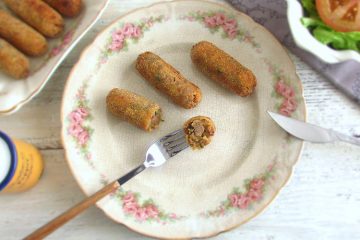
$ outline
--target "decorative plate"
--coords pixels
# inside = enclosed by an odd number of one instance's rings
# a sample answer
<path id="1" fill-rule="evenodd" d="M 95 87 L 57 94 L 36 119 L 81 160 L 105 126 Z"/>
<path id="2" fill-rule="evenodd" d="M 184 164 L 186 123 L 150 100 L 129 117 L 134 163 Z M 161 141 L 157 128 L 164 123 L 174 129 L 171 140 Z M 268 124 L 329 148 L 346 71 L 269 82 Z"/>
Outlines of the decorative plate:
<path id="1" fill-rule="evenodd" d="M 301 120 L 305 120 L 305 107 L 301 83 L 295 72 L 295 68 L 286 52 L 273 36 L 249 17 L 226 6 L 206 1 L 175 1 L 155 4 L 149 7 L 136 10 L 120 18 L 103 31 L 84 52 L 70 74 L 64 93 L 62 109 L 62 137 L 69 165 L 82 190 L 89 195 L 126 173 L 143 161 L 148 146 L 163 135 L 182 127 L 183 123 L 192 116 L 203 115 L 211 117 L 215 122 L 217 131 L 211 144 L 202 150 L 194 151 L 188 149 L 174 157 L 161 167 L 147 170 L 134 178 L 114 193 L 98 202 L 98 206 L 112 219 L 138 232 L 149 236 L 172 239 L 210 236 L 242 224 L 260 213 L 275 197 L 288 180 L 302 149 L 302 142 L 286 134 L 267 115 L 266 110 L 276 111 Z M 202 40 L 210 41 L 226 51 L 254 72 L 258 81 L 255 93 L 249 97 L 242 98 L 226 90 L 200 73 L 191 62 L 190 53 L 192 45 Z M 178 107 L 145 82 L 135 69 L 134 63 L 138 55 L 145 51 L 153 51 L 175 67 L 186 77 L 201 88 L 203 95 L 202 101 L 196 108 L 189 110 Z M 108 113 L 105 104 L 106 95 L 114 87 L 124 88 L 142 95 L 159 103 L 165 114 L 159 129 L 150 133 L 140 130 Z"/>
<path id="2" fill-rule="evenodd" d="M 6 75 L 0 71 L 0 115 L 10 114 L 15 112 L 37 95 L 45 85 L 60 64 L 75 45 L 95 23 L 101 15 L 109 1 L 110 0 L 103 0 L 99 1 L 93 0 L 83 0 L 84 8 L 79 16 L 72 19 L 65 18 L 65 29 L 59 38 L 48 40 L 49 50 L 44 56 L 37 58 L 29 58 L 31 66 L 30 67 L 30 75 L 26 79 L 16 80 Z M 2 1 L 0 1 L 0 8 L 7 9 Z"/>

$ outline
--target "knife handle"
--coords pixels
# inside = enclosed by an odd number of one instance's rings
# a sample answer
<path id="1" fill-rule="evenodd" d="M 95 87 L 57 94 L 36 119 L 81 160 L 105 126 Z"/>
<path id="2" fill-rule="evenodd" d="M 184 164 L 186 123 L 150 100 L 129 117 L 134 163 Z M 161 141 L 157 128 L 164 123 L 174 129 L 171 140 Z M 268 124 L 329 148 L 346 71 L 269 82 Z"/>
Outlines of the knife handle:
<path id="1" fill-rule="evenodd" d="M 27 236 L 24 240 L 35 240 L 42 239 L 60 227 L 86 209 L 93 205 L 98 201 L 107 195 L 119 188 L 120 184 L 116 181 L 109 184 L 91 196 L 79 203 L 62 214 L 46 224 L 31 234 Z"/>
<path id="2" fill-rule="evenodd" d="M 353 144 L 359 146 L 360 146 L 360 139 L 358 138 L 343 134 L 339 132 L 333 131 L 332 129 L 332 133 L 333 135 L 337 140 Z"/>

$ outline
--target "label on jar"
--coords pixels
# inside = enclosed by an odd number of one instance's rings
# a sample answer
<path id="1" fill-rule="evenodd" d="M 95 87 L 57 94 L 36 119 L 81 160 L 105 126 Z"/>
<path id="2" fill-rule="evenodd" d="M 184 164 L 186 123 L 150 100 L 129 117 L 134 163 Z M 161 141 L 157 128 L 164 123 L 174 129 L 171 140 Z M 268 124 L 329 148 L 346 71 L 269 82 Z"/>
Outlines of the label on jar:
<path id="1" fill-rule="evenodd" d="M 17 152 L 17 167 L 13 178 L 9 184 L 4 190 L 6 192 L 17 192 L 26 190 L 30 188 L 36 184 L 40 177 L 43 170 L 43 164 L 41 156 L 38 150 L 33 146 L 29 144 L 22 141 L 14 140 Z"/>

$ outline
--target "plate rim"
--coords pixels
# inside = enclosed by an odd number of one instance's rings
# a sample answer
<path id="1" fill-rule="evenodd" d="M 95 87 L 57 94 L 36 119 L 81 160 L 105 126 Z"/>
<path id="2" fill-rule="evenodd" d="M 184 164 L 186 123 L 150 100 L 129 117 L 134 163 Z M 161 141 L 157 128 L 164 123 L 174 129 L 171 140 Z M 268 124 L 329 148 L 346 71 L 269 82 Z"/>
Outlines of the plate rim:
<path id="1" fill-rule="evenodd" d="M 86 47 L 81 52 L 77 61 L 73 66 L 66 80 L 62 97 L 60 118 L 61 124 L 61 142 L 64 149 L 64 154 L 66 162 L 71 173 L 77 184 L 85 196 L 89 196 L 84 189 L 75 176 L 75 172 L 70 163 L 69 156 L 69 150 L 66 149 L 65 144 L 65 138 L 64 133 L 66 132 L 64 118 L 65 120 L 65 96 L 68 90 L 70 80 L 80 62 L 89 51 L 90 47 L 94 44 L 103 33 L 110 28 L 117 22 L 129 15 L 136 12 L 151 8 L 157 5 L 168 4 L 179 2 L 202 2 L 206 4 L 213 4 L 233 12 L 235 14 L 249 19 L 254 25 L 261 27 L 262 30 L 267 32 L 273 39 L 276 44 L 282 48 L 290 63 L 295 75 L 299 81 L 299 94 L 300 92 L 304 103 L 304 121 L 307 121 L 307 107 L 305 99 L 303 85 L 299 76 L 296 71 L 296 66 L 290 56 L 288 51 L 270 31 L 246 14 L 238 10 L 226 2 L 216 2 L 212 0 L 164 0 L 141 7 L 136 8 L 126 12 L 118 17 L 117 17 L 102 29 Z M 170 240 L 195 239 L 213 237 L 232 230 L 250 221 L 265 211 L 279 195 L 285 186 L 289 183 L 294 171 L 295 167 L 302 155 L 304 147 L 304 141 L 301 141 L 301 144 L 298 155 L 290 169 L 289 173 L 284 182 L 269 201 L 268 203 L 261 207 L 259 209 L 253 216 L 222 231 L 218 231 L 218 230 L 208 234 L 195 237 L 167 237 L 152 235 L 143 232 L 115 219 L 102 209 L 98 202 L 94 205 L 104 213 L 106 217 L 116 223 L 124 226 L 128 229 L 144 236 L 153 238 Z"/>
<path id="2" fill-rule="evenodd" d="M 16 112 L 22 107 L 29 102 L 36 96 L 40 93 L 47 83 L 51 78 L 60 65 L 65 59 L 68 55 L 84 36 L 96 23 L 102 15 L 108 5 L 110 1 L 111 0 L 104 0 L 104 2 L 101 7 L 101 8 L 96 14 L 92 21 L 86 26 L 85 27 L 84 31 L 78 36 L 62 54 L 61 56 L 54 65 L 51 69 L 49 73 L 45 76 L 41 83 L 29 94 L 28 93 L 26 97 L 19 101 L 14 104 L 10 108 L 4 109 L 0 109 L 0 116 L 2 115 L 4 116 L 12 114 Z"/>

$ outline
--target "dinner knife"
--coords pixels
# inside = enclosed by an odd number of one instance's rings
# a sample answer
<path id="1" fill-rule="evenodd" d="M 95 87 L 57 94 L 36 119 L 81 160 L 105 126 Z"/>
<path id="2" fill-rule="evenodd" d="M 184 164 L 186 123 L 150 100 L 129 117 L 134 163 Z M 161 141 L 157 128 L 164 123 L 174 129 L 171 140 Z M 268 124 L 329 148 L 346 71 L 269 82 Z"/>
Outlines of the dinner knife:
<path id="1" fill-rule="evenodd" d="M 349 143 L 360 146 L 360 139 L 347 135 L 341 133 L 330 129 L 328 129 L 308 123 L 301 121 L 288 117 L 269 111 L 267 111 L 273 120 L 282 128 L 287 132 L 296 137 L 303 140 L 318 143 L 326 143 L 338 141 L 341 141 Z"/>

